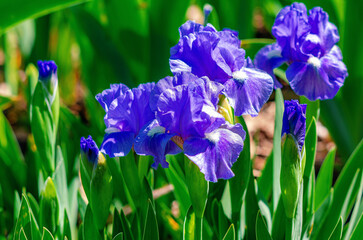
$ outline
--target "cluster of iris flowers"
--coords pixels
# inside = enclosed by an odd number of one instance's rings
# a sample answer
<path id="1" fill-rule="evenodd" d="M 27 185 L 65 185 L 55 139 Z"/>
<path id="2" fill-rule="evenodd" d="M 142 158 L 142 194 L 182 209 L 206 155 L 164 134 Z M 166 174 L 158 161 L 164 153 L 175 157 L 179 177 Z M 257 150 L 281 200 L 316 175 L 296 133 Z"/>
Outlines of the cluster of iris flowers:
<path id="1" fill-rule="evenodd" d="M 245 57 L 237 32 L 226 29 L 218 32 L 210 23 L 204 26 L 189 20 L 179 28 L 180 38 L 178 44 L 171 48 L 170 67 L 174 77 L 167 76 L 156 83 L 147 83 L 131 89 L 122 84 L 115 84 L 95 97 L 107 113 L 104 118 L 106 131 L 100 151 L 112 157 L 126 156 L 133 149 L 138 155 L 150 155 L 154 157 L 153 167 L 157 168 L 159 164 L 163 167 L 169 167 L 165 155 L 183 153 L 197 165 L 207 181 L 216 182 L 219 178 L 228 179 L 234 176 L 231 168 L 243 149 L 245 131 L 239 123 L 234 124 L 234 115 L 239 116 L 245 114 L 257 116 L 262 106 L 269 98 L 274 88 L 282 87 L 273 74 L 273 69 L 285 62 L 289 64 L 286 74 L 292 88 L 298 94 L 304 95 L 312 100 L 332 98 L 342 85 L 347 74 L 339 49 L 335 44 L 339 39 L 336 27 L 328 21 L 328 15 L 320 8 L 313 8 L 308 16 L 304 5 L 296 3 L 281 10 L 276 19 L 272 31 L 277 40 L 275 44 L 264 47 L 257 55 L 254 62 Z M 283 133 L 292 134 L 301 151 L 305 136 L 305 116 L 306 106 L 300 105 L 297 101 L 285 102 L 285 110 Z M 86 140 L 82 139 L 83 146 Z"/>

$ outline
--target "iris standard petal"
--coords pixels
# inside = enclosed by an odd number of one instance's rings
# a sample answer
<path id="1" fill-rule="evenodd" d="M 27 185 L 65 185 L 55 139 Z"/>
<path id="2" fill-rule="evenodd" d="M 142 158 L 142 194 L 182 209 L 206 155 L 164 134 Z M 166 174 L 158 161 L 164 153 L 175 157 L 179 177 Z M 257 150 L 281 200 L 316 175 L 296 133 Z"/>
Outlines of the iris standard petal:
<path id="1" fill-rule="evenodd" d="M 173 77 L 168 76 L 158 81 L 155 86 L 151 93 L 150 98 L 150 107 L 152 111 L 156 111 L 157 109 L 157 102 L 161 93 L 165 91 L 166 89 L 170 89 L 176 86 L 187 84 L 199 78 L 193 74 L 189 72 L 180 72 L 182 73 L 178 73 Z"/>
<path id="2" fill-rule="evenodd" d="M 266 46 L 259 50 L 259 51 L 256 55 L 254 61 L 255 67 L 262 70 L 266 72 L 273 78 L 274 82 L 274 88 L 281 88 L 282 84 L 278 81 L 273 71 L 273 69 L 280 67 L 281 65 L 287 61 L 287 59 L 283 58 L 281 54 L 281 48 L 278 44 L 274 43 L 276 44 L 271 44 Z"/>
<path id="3" fill-rule="evenodd" d="M 128 90 L 130 89 L 125 85 L 123 84 L 111 84 L 110 89 L 107 89 L 103 91 L 103 92 L 96 95 L 96 99 L 104 109 L 107 112 L 112 101 Z"/>
<path id="4" fill-rule="evenodd" d="M 318 35 L 321 40 L 322 44 L 321 44 L 325 51 L 325 52 L 329 52 L 332 47 L 339 41 L 339 34 L 336 26 L 333 24 L 329 22 L 329 17 L 327 13 L 321 8 L 319 7 L 315 7 L 309 11 L 310 14 L 308 20 L 311 27 L 311 33 L 314 34 Z"/>

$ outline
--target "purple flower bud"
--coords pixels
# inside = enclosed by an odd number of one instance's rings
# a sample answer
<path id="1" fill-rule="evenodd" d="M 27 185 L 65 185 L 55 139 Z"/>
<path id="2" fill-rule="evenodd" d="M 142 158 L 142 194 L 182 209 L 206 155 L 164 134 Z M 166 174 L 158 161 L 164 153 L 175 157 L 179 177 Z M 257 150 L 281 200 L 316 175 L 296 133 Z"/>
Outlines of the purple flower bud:
<path id="1" fill-rule="evenodd" d="M 38 61 L 37 64 L 38 64 L 39 74 L 39 80 L 42 81 L 49 81 L 52 76 L 57 74 L 57 66 L 54 61 Z"/>
<path id="2" fill-rule="evenodd" d="M 299 150 L 300 153 L 304 144 L 304 143 L 306 131 L 306 104 L 301 104 L 296 100 L 292 100 L 290 101 L 285 101 L 285 108 L 283 117 L 282 136 L 286 133 L 286 134 L 290 134 L 293 138 Z"/>
<path id="3" fill-rule="evenodd" d="M 95 142 L 90 135 L 87 139 L 83 137 L 80 140 L 80 144 L 81 152 L 88 160 L 90 162 L 94 165 L 97 164 L 99 152 L 99 150 L 96 143 Z"/>

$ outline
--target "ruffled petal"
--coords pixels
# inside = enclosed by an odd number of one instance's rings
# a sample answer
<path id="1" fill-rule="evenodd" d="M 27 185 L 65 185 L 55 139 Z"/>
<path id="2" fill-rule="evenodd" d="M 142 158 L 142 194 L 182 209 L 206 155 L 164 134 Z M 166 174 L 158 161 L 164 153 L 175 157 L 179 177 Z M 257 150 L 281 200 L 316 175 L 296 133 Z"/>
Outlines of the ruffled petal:
<path id="1" fill-rule="evenodd" d="M 227 97 L 232 107 L 234 108 L 236 117 L 244 114 L 248 114 L 252 116 L 257 116 L 263 104 L 267 102 L 273 90 L 274 85 L 272 77 L 266 73 L 261 71 L 257 69 L 249 68 L 243 68 L 238 74 L 234 75 L 234 78 L 227 81 L 224 85 L 225 86 L 224 93 Z"/>
<path id="2" fill-rule="evenodd" d="M 272 33 L 276 38 L 277 42 L 282 50 L 282 56 L 288 60 L 299 61 L 306 60 L 307 57 L 301 54 L 299 47 L 299 43 L 302 37 L 309 33 L 310 27 L 308 23 L 308 19 L 305 6 L 299 4 L 295 4 L 290 7 L 286 7 L 280 12 L 275 20 L 274 24 L 272 28 Z"/>
<path id="3" fill-rule="evenodd" d="M 141 129 L 139 135 L 136 137 L 134 147 L 135 152 L 140 155 L 150 155 L 154 157 L 154 162 L 151 167 L 157 168 L 159 164 L 164 168 L 168 167 L 169 164 L 167 163 L 165 158 L 166 154 L 176 154 L 181 152 L 181 150 L 175 143 L 169 140 L 176 134 L 171 134 L 165 133 L 165 128 L 160 126 L 156 119 L 151 122 Z"/>
<path id="4" fill-rule="evenodd" d="M 308 20 L 311 27 L 311 33 L 314 34 L 318 35 L 321 40 L 322 44 L 323 49 L 324 48 L 325 52 L 329 52 L 332 47 L 338 42 L 340 38 L 339 35 L 337 28 L 335 25 L 329 22 L 329 17 L 327 13 L 321 8 L 319 7 L 315 7 L 309 11 L 310 15 Z"/>
<path id="5" fill-rule="evenodd" d="M 195 151 L 196 147 L 189 147 L 190 143 L 186 144 L 184 151 L 191 161 L 192 161 L 199 167 L 201 172 L 204 174 L 207 181 L 217 182 L 218 179 L 228 179 L 234 176 L 234 174 L 231 169 L 232 165 L 237 159 L 240 153 L 243 149 L 243 142 L 245 138 L 245 132 L 240 124 L 233 125 L 226 124 L 207 135 L 205 139 L 199 139 L 201 140 L 193 139 L 191 143 L 204 148 L 206 144 L 206 140 L 208 140 L 208 145 L 204 152 L 198 154 L 194 154 L 198 151 Z"/>
<path id="6" fill-rule="evenodd" d="M 287 59 L 283 58 L 281 54 L 281 49 L 279 45 L 275 43 L 275 44 L 268 45 L 259 50 L 259 51 L 256 55 L 254 61 L 255 67 L 262 70 L 266 72 L 273 78 L 274 82 L 274 88 L 282 88 L 282 84 L 278 81 L 273 71 L 273 69 L 277 68 L 287 61 Z"/>
<path id="7" fill-rule="evenodd" d="M 189 72 L 180 72 L 182 73 L 178 73 L 173 77 L 168 76 L 160 80 L 156 83 L 155 87 L 151 93 L 150 100 L 150 107 L 152 111 L 156 111 L 157 109 L 157 102 L 160 95 L 163 92 L 167 89 L 170 89 L 176 86 L 187 84 L 199 78 L 195 76 L 195 75 Z"/>
<path id="8" fill-rule="evenodd" d="M 223 71 L 217 64 L 211 56 L 213 50 L 217 44 L 220 40 L 220 38 L 216 32 L 202 31 L 195 34 L 190 34 L 187 36 L 184 35 L 179 41 L 177 45 L 171 48 L 171 56 L 169 61 L 171 70 L 174 74 L 180 72 L 184 71 L 188 71 L 194 74 L 199 77 L 208 76 L 211 80 L 218 79 L 223 79 L 228 78 L 228 74 Z"/>
<path id="9" fill-rule="evenodd" d="M 117 157 L 126 156 L 130 151 L 132 147 L 134 140 L 135 134 L 132 132 L 114 132 L 112 133 L 106 134 L 104 137 L 103 143 L 101 145 L 101 152 L 105 153 L 111 157 Z"/>
<path id="10" fill-rule="evenodd" d="M 111 84 L 110 89 L 107 89 L 103 91 L 103 92 L 96 95 L 96 99 L 104 109 L 107 113 L 109 107 L 113 100 L 120 96 L 121 94 L 125 93 L 125 92 L 130 89 L 125 85 L 123 84 Z"/>

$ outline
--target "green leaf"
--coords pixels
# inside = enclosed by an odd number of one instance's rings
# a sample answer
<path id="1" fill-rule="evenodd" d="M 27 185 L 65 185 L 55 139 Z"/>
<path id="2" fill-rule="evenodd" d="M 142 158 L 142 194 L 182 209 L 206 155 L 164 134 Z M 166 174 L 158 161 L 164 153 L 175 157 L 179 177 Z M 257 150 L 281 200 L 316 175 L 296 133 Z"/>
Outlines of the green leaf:
<path id="1" fill-rule="evenodd" d="M 250 170 L 252 162 L 250 158 L 250 139 L 248 131 L 247 126 L 242 116 L 237 118 L 237 122 L 241 123 L 246 133 L 243 149 L 238 158 L 236 162 L 232 165 L 232 170 L 235 174 L 235 176 L 229 180 L 230 189 L 233 189 L 233 191 L 230 191 L 230 195 L 232 212 L 232 218 L 234 223 L 237 224 L 237 222 L 240 218 L 240 212 L 242 204 L 242 201 L 248 185 Z"/>
<path id="2" fill-rule="evenodd" d="M 123 232 L 123 230 L 121 221 L 120 216 L 116 207 L 114 210 L 113 218 L 112 231 L 112 238 L 117 237 L 115 236 L 119 234 L 119 233 Z"/>
<path id="3" fill-rule="evenodd" d="M 188 210 L 191 205 L 191 201 L 189 196 L 188 195 L 188 189 L 184 181 L 175 168 L 176 160 L 176 156 L 174 155 L 167 155 L 167 162 L 169 162 L 169 168 L 164 169 L 169 182 L 174 186 L 174 190 L 173 192 L 177 201 L 178 201 L 180 210 L 181 218 L 185 218 L 186 214 Z"/>
<path id="4" fill-rule="evenodd" d="M 285 239 L 285 226 L 287 223 L 287 218 L 285 213 L 284 206 L 282 200 L 282 198 L 280 198 L 277 208 L 273 216 L 272 228 L 272 232 L 271 233 L 272 239 Z"/>
<path id="5" fill-rule="evenodd" d="M 271 153 L 266 160 L 266 162 L 261 174 L 261 175 L 257 180 L 259 189 L 261 193 L 264 197 L 265 199 L 269 199 L 270 195 L 271 195 L 273 180 L 273 165 L 272 167 L 273 161 L 273 152 L 271 152 Z"/>
<path id="6" fill-rule="evenodd" d="M 230 224 L 227 218 L 224 213 L 223 208 L 220 202 L 217 201 L 217 199 L 214 199 L 212 203 L 212 225 L 218 237 L 218 239 L 222 239 L 225 234 L 228 230 L 228 228 Z"/>
<path id="7" fill-rule="evenodd" d="M 128 197 L 129 203 L 135 212 L 137 208 L 141 210 L 141 214 L 140 218 L 145 220 L 147 211 L 148 203 L 148 197 L 146 191 L 140 181 L 138 173 L 138 169 L 135 160 L 134 155 L 131 151 L 127 156 L 119 159 L 120 163 L 120 166 L 125 183 L 125 186 L 130 194 Z"/>
<path id="8" fill-rule="evenodd" d="M 191 206 L 188 211 L 184 221 L 183 230 L 183 240 L 201 240 L 202 238 L 202 218 L 198 218 L 196 215 L 196 214 L 193 209 L 193 206 Z"/>
<path id="9" fill-rule="evenodd" d="M 148 201 L 148 207 L 147 216 L 145 222 L 143 236 L 142 240 L 154 240 L 159 239 L 159 235 L 158 226 L 157 222 L 156 215 L 153 205 L 150 199 Z"/>
<path id="10" fill-rule="evenodd" d="M 49 177 L 48 177 L 45 183 L 45 189 L 41 192 L 40 207 L 40 226 L 48 229 L 53 233 L 55 233 L 59 224 L 59 204 L 55 186 L 54 185 L 53 180 Z M 43 234 L 44 236 L 44 231 Z"/>
<path id="11" fill-rule="evenodd" d="M 122 232 L 124 233 L 125 239 L 132 240 L 134 239 L 133 234 L 132 234 L 130 225 L 124 213 L 121 208 L 121 215 L 120 213 L 122 228 L 123 229 Z"/>
<path id="12" fill-rule="evenodd" d="M 343 225 L 343 221 L 342 217 L 340 217 L 334 229 L 329 238 L 329 240 L 340 240 L 342 236 Z"/>
<path id="13" fill-rule="evenodd" d="M 350 240 L 360 240 L 363 235 L 363 214 L 362 214 L 359 219 L 357 224 L 352 233 Z"/>
<path id="14" fill-rule="evenodd" d="M 24 231 L 23 227 L 29 226 L 31 220 L 30 215 L 29 206 L 26 199 L 25 195 L 23 195 L 20 208 L 19 214 L 15 227 L 13 237 L 14 240 L 16 240 L 20 237 L 21 231 L 22 230 Z M 28 234 L 28 236 L 31 236 L 31 234 Z M 26 235 L 25 232 L 24 235 Z M 31 232 L 26 232 L 29 233 Z"/>
<path id="15" fill-rule="evenodd" d="M 94 218 L 96 224 L 99 230 L 104 228 L 109 215 L 109 210 L 112 199 L 113 193 L 113 188 L 112 177 L 108 166 L 105 158 L 101 152 L 100 152 L 98 156 L 98 161 L 96 166 L 94 167 L 91 180 L 90 189 L 90 204 Z"/>
<path id="16" fill-rule="evenodd" d="M 124 238 L 123 237 L 123 233 L 118 233 L 117 235 L 113 237 L 113 240 L 123 240 Z"/>
<path id="17" fill-rule="evenodd" d="M 19 238 L 19 240 L 28 240 L 28 238 L 27 238 L 23 228 L 21 228 Z"/>
<path id="18" fill-rule="evenodd" d="M 273 212 L 275 212 L 277 207 L 281 191 L 280 186 L 280 182 L 281 160 L 281 140 L 282 122 L 284 107 L 283 97 L 282 93 L 280 89 L 276 89 L 275 94 L 275 102 L 276 106 L 275 115 L 275 123 L 273 141 L 273 175 L 272 182 L 273 180 L 272 196 L 272 200 Z"/>
<path id="19" fill-rule="evenodd" d="M 330 150 L 325 158 L 321 167 L 318 174 L 316 182 L 316 190 L 315 201 L 314 205 L 316 210 L 327 196 L 329 195 L 330 190 L 332 186 L 333 174 L 335 158 L 336 149 L 334 148 Z"/>
<path id="20" fill-rule="evenodd" d="M 121 203 L 125 205 L 127 204 L 127 200 L 125 194 L 124 184 L 124 180 L 121 171 L 120 166 L 118 161 L 116 161 L 116 158 L 110 158 L 106 156 L 105 156 L 108 163 L 109 169 L 112 175 L 113 188 L 118 190 L 116 191 L 114 191 L 114 195 L 118 198 L 120 199 Z"/>
<path id="21" fill-rule="evenodd" d="M 356 190 L 360 181 L 357 181 L 361 173 L 361 169 L 357 169 L 350 183 L 346 185 L 344 191 L 340 187 L 337 182 L 335 186 L 333 201 L 332 206 L 326 220 L 323 224 L 318 235 L 317 239 L 327 239 L 330 235 L 340 217 L 342 217 L 344 222 L 346 218 L 347 218 L 356 195 Z M 337 195 L 337 192 L 344 194 L 343 196 Z M 340 173 L 343 174 L 344 170 Z"/>
<path id="22" fill-rule="evenodd" d="M 256 229 L 256 221 L 257 213 L 258 213 L 260 209 L 259 210 L 258 200 L 256 192 L 256 184 L 257 184 L 254 179 L 254 177 L 252 173 L 252 169 L 250 168 L 251 173 L 250 174 L 250 179 L 249 181 L 247 190 L 244 204 L 245 210 L 245 214 L 240 217 L 245 219 L 245 232 L 246 230 L 245 237 L 247 239 L 255 239 L 256 235 L 255 231 Z M 240 220 L 243 221 L 242 219 Z"/>
<path id="23" fill-rule="evenodd" d="M 235 238 L 235 229 L 233 224 L 231 224 L 223 238 L 223 240 L 234 240 Z"/>
<path id="24" fill-rule="evenodd" d="M 272 239 L 267 228 L 266 222 L 265 221 L 262 216 L 260 212 L 258 212 L 258 215 L 256 219 L 256 239 L 259 240 L 272 240 Z"/>
<path id="25" fill-rule="evenodd" d="M 311 235 L 311 239 L 316 239 L 317 233 L 319 233 L 322 226 L 325 221 L 332 206 L 333 198 L 333 189 L 331 189 L 329 194 L 328 195 L 323 201 L 315 212 L 314 215 L 314 220 L 313 227 Z"/>
<path id="26" fill-rule="evenodd" d="M 54 240 L 53 236 L 49 230 L 47 228 L 43 227 L 43 231 L 42 240 Z"/>
<path id="27" fill-rule="evenodd" d="M 206 181 L 203 173 L 201 173 L 199 167 L 190 160 L 185 156 L 184 160 L 185 162 L 185 173 L 186 183 L 188 187 L 189 195 L 191 199 L 192 206 L 197 218 L 201 218 L 203 217 L 207 201 L 208 191 L 209 185 L 207 181 Z"/>
<path id="28" fill-rule="evenodd" d="M 316 122 L 315 118 L 313 118 L 311 123 L 306 134 L 305 145 L 306 156 L 306 160 L 304 174 L 304 179 L 309 179 L 310 176 L 315 162 L 316 151 L 317 145 L 317 137 Z"/>
<path id="29" fill-rule="evenodd" d="M 99 234 L 97 230 L 98 228 L 94 221 L 94 218 L 90 205 L 87 205 L 86 213 L 85 214 L 84 218 L 83 233 L 83 237 L 85 240 L 88 239 L 101 240 L 100 234 Z"/>
<path id="30" fill-rule="evenodd" d="M 86 0 L 54 0 L 50 1 L 40 0 L 34 0 L 31 2 L 25 2 L 21 0 L 15 0 L 13 1 L 1 1 L 0 5 L 0 9 L 6 9 L 6 11 L 2 11 L 0 15 L 0 34 L 1 34 L 8 29 L 22 21 L 27 19 L 39 17 L 50 13 L 56 11 L 66 8 L 70 6 L 86 2 Z M 19 6 L 23 6 L 20 9 Z"/>
<path id="31" fill-rule="evenodd" d="M 362 197 L 361 199 L 361 197 L 363 193 L 363 173 L 360 180 L 359 189 L 357 195 L 356 201 L 354 207 L 354 209 L 350 217 L 349 222 L 348 230 L 344 231 L 344 239 L 347 240 L 348 240 L 358 220 L 359 211 L 361 204 Z"/>
<path id="32" fill-rule="evenodd" d="M 30 115 L 31 128 L 36 146 L 41 158 L 41 162 L 43 165 L 45 171 L 50 175 L 54 171 L 54 167 L 55 135 L 56 127 L 53 118 L 53 114 L 49 103 L 46 98 L 46 94 L 43 87 L 41 82 L 38 81 L 37 85 L 34 91 L 32 99 Z"/>
<path id="33" fill-rule="evenodd" d="M 64 214 L 63 231 L 63 239 L 66 238 L 69 240 L 72 240 L 71 228 L 68 216 L 67 211 L 68 210 L 64 209 Z"/>

